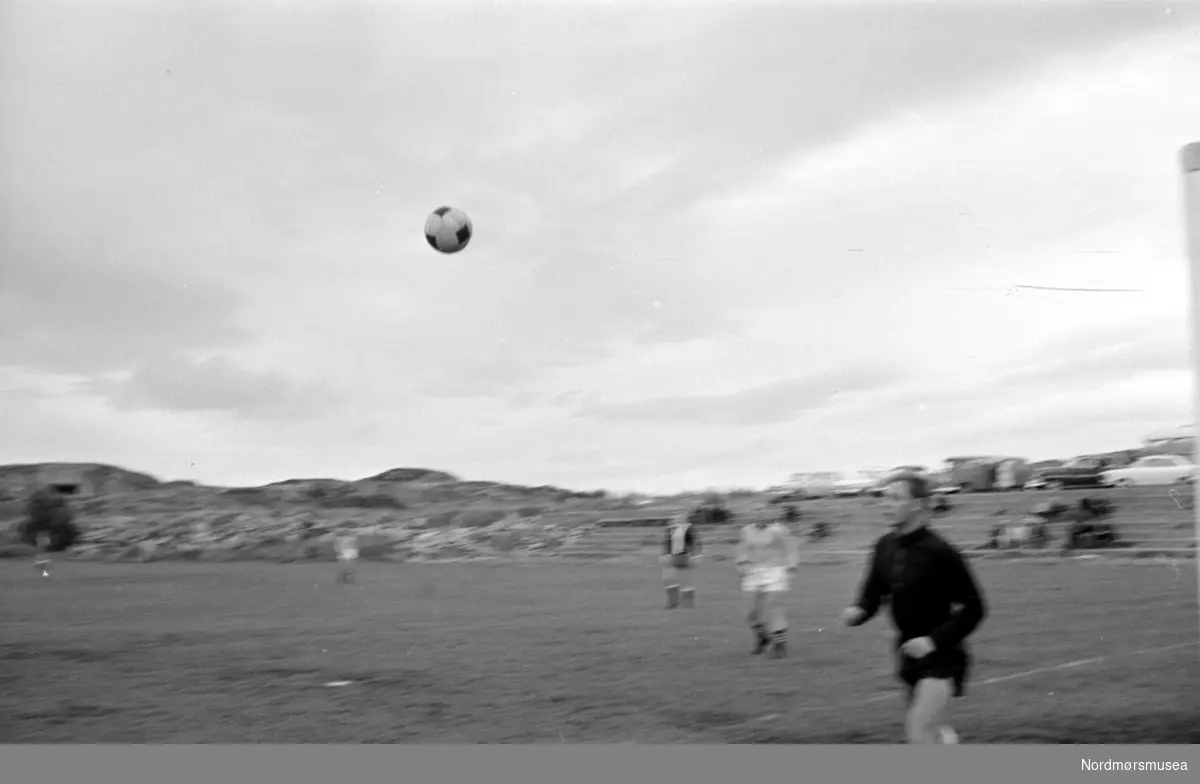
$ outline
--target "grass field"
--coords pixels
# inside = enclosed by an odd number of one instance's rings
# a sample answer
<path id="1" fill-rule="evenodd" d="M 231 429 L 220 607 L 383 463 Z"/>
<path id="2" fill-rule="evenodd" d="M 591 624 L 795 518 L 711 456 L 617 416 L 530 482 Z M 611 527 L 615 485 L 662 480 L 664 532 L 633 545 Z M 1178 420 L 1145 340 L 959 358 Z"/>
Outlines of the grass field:
<path id="1" fill-rule="evenodd" d="M 3 742 L 166 743 L 886 743 L 901 740 L 901 697 L 890 672 L 888 623 L 880 618 L 858 631 L 831 628 L 859 578 L 859 566 L 809 566 L 796 578 L 791 657 L 780 662 L 750 657 L 733 567 L 713 563 L 700 572 L 698 609 L 664 611 L 655 567 L 606 564 L 363 564 L 358 585 L 336 586 L 331 564 L 63 564 L 52 578 L 41 578 L 24 562 L 0 563 L 4 607 L 0 649 L 0 738 Z M 1200 743 L 1200 664 L 1196 564 L 1124 564 L 1093 560 L 975 562 L 992 614 L 974 641 L 976 664 L 968 697 L 957 702 L 955 723 L 966 743 Z"/>

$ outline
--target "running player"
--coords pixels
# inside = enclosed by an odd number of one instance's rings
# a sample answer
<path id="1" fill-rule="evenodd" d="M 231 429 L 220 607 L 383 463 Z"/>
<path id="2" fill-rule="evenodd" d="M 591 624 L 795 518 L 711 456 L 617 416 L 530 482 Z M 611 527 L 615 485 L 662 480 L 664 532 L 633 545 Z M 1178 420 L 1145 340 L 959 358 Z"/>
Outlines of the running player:
<path id="1" fill-rule="evenodd" d="M 761 654 L 770 646 L 772 659 L 787 656 L 787 620 L 782 598 L 790 589 L 790 574 L 796 571 L 799 559 L 797 542 L 786 526 L 771 520 L 765 515 L 757 521 L 742 528 L 736 556 L 746 611 L 746 617 L 757 640 L 752 653 Z"/>
<path id="2" fill-rule="evenodd" d="M 695 607 L 695 585 L 693 577 L 694 561 L 700 558 L 702 553 L 701 542 L 695 527 L 689 520 L 687 514 L 681 513 L 668 526 L 663 539 L 663 552 L 661 557 L 663 582 L 667 597 L 667 609 L 673 609 L 679 606 L 681 601 L 684 607 Z"/>
<path id="3" fill-rule="evenodd" d="M 897 675 L 906 686 L 907 717 L 906 732 L 908 743 L 957 743 L 957 736 L 946 722 L 950 699 L 964 695 L 970 657 L 965 641 L 987 615 L 983 598 L 968 564 L 958 550 L 928 527 L 930 489 L 928 480 L 918 473 L 900 473 L 887 480 L 882 497 L 883 512 L 894 529 L 877 540 L 855 605 L 843 611 L 843 622 L 850 627 L 860 626 L 876 615 L 885 600 L 890 600 L 892 618 L 896 629 Z"/>

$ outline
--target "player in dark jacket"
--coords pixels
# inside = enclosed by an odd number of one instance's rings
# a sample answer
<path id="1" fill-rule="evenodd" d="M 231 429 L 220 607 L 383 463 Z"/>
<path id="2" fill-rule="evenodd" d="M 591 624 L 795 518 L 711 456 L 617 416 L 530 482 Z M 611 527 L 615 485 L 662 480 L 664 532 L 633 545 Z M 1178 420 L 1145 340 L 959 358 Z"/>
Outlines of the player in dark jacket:
<path id="1" fill-rule="evenodd" d="M 701 556 L 702 546 L 695 527 L 689 520 L 687 515 L 679 515 L 667 528 L 664 535 L 661 559 L 664 585 L 667 596 L 667 608 L 672 609 L 679 606 L 681 599 L 684 607 L 693 607 L 695 599 L 695 585 L 691 575 L 695 560 Z"/>
<path id="2" fill-rule="evenodd" d="M 872 619 L 885 602 L 890 602 L 894 626 L 897 630 L 896 649 L 899 678 L 907 685 L 907 738 L 909 743 L 957 743 L 957 736 L 945 721 L 950 698 L 963 696 L 971 658 L 965 640 L 979 626 L 986 614 L 983 596 L 964 557 L 954 546 L 928 528 L 930 488 L 927 480 L 919 474 L 903 473 L 889 479 L 884 489 L 882 506 L 894 529 L 876 542 L 856 603 L 843 613 L 843 623 L 854 628 Z"/>

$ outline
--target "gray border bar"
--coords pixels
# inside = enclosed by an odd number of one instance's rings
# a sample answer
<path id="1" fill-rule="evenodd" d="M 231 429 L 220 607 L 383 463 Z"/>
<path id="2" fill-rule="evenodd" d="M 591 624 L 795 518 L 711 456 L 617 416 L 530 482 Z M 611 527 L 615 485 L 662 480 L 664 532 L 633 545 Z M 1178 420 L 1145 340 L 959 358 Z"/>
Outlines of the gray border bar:
<path id="1" fill-rule="evenodd" d="M 816 782 L 834 784 L 906 780 L 981 784 L 1023 782 L 1195 782 L 1200 768 L 1200 746 L 1078 746 L 1071 746 L 843 747 L 827 746 L 505 746 L 467 747 L 406 746 L 174 746 L 8 747 L 3 750 L 4 779 L 15 784 L 67 784 L 71 782 L 119 782 L 123 784 L 201 784 L 256 781 L 295 784 L 333 784 L 337 781 L 436 784 L 469 784 L 476 782 L 527 784 L 609 784 L 616 782 L 731 784 L 744 781 Z M 1098 770 L 1084 770 L 1089 763 L 1100 766 Z M 1159 762 L 1173 769 L 1158 771 Z"/>

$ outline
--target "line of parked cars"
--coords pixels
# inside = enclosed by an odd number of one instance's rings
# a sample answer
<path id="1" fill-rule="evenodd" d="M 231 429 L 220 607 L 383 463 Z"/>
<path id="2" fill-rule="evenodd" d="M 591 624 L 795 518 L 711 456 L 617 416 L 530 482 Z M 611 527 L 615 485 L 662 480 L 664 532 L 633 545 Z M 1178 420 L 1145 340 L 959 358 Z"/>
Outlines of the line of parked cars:
<path id="1" fill-rule="evenodd" d="M 1114 466 L 1102 458 L 1083 457 L 1074 459 L 1058 467 L 1039 469 L 1026 485 L 1026 489 L 1042 489 L 1053 490 L 1077 487 L 1107 487 L 1166 486 L 1186 484 L 1195 480 L 1200 472 L 1195 463 L 1186 456 L 1172 454 L 1145 455 L 1124 466 Z"/>
<path id="2" fill-rule="evenodd" d="M 1035 471 L 1023 488 L 1029 490 L 1056 490 L 1070 488 L 1087 488 L 1104 486 L 1101 477 L 1111 464 L 1106 458 L 1077 457 L 1061 465 L 1042 468 Z"/>
<path id="3" fill-rule="evenodd" d="M 1056 490 L 1072 488 L 1086 488 L 1183 485 L 1200 479 L 1200 468 L 1189 457 L 1178 454 L 1154 454 L 1140 457 L 1125 465 L 1119 465 L 1110 458 L 1086 456 L 1074 458 L 1060 465 L 1035 467 L 1018 458 L 996 457 L 962 457 L 948 459 L 946 468 L 932 476 L 937 485 L 936 491 L 941 495 L 987 491 L 1020 490 Z M 827 472 L 795 475 L 789 485 L 773 489 L 774 501 L 779 503 L 816 498 L 852 497 L 874 493 L 882 477 L 903 469 L 926 471 L 922 466 L 905 466 L 889 471 L 864 471 L 851 477 Z"/>

